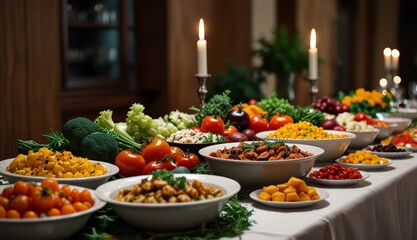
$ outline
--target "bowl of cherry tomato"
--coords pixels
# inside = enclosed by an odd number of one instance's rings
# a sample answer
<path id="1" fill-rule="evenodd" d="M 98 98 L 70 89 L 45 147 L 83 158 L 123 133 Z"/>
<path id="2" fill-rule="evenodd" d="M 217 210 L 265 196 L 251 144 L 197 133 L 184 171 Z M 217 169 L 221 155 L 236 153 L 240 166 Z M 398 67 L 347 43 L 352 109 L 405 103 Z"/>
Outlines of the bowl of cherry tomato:
<path id="1" fill-rule="evenodd" d="M 58 184 L 56 180 L 47 178 L 40 183 L 18 181 L 14 184 L 4 185 L 0 185 L 0 231 L 2 235 L 2 239 L 29 239 L 33 240 L 56 239 L 65 239 L 69 238 L 80 231 L 94 212 L 104 207 L 105 203 L 95 196 L 96 191 L 78 186 Z"/>

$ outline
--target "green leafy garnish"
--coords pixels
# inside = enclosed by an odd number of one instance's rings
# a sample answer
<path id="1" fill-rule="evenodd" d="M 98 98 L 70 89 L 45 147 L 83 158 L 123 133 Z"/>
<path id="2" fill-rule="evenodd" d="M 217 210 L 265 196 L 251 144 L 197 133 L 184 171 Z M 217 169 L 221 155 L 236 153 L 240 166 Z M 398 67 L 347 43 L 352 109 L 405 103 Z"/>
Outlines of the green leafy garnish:
<path id="1" fill-rule="evenodd" d="M 245 143 L 243 146 L 243 150 L 244 152 L 248 152 L 252 150 L 261 146 L 261 142 L 253 141 L 253 142 L 249 144 Z M 283 141 L 279 139 L 272 141 L 266 141 L 262 142 L 265 143 L 263 144 L 270 148 L 274 148 L 277 145 L 285 145 Z M 287 147 L 288 149 L 288 146 Z"/>
<path id="2" fill-rule="evenodd" d="M 171 185 L 175 185 L 177 184 L 180 189 L 184 189 L 186 184 L 186 179 L 184 176 L 178 177 L 174 177 L 173 173 L 165 169 L 158 171 L 153 171 L 152 174 L 154 178 L 158 178 L 163 180 L 167 182 L 167 183 Z"/>

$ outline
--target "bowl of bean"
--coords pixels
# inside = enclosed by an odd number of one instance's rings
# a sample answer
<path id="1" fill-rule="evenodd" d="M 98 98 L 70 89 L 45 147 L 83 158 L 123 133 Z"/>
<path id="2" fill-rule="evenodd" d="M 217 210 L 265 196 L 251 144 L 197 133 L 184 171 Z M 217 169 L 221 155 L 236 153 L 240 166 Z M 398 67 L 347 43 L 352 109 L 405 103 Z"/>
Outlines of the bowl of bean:
<path id="1" fill-rule="evenodd" d="M 285 182 L 292 176 L 300 178 L 304 177 L 312 168 L 317 158 L 323 154 L 324 150 L 318 147 L 299 144 L 285 144 L 281 141 L 246 141 L 244 142 L 236 142 L 219 144 L 203 148 L 199 152 L 206 160 L 213 174 L 230 178 L 236 180 L 245 189 L 257 189 L 269 184 L 279 182 Z"/>
<path id="2" fill-rule="evenodd" d="M 265 131 L 257 133 L 256 137 L 266 140 L 281 140 L 288 144 L 299 144 L 315 146 L 324 149 L 324 153 L 319 156 L 316 161 L 317 164 L 326 163 L 331 163 L 338 158 L 343 155 L 351 143 L 356 137 L 356 135 L 352 133 L 344 131 L 326 130 L 320 127 L 315 126 L 308 122 L 300 122 L 298 123 L 289 123 L 276 130 Z"/>
<path id="3" fill-rule="evenodd" d="M 111 181 L 99 186 L 96 190 L 97 197 L 110 205 L 121 218 L 134 227 L 140 230 L 155 232 L 175 232 L 188 230 L 196 228 L 216 218 L 222 210 L 228 200 L 237 193 L 241 188 L 238 182 L 226 177 L 202 174 L 174 174 L 166 170 L 155 172 L 151 175 L 146 175 L 124 178 Z"/>

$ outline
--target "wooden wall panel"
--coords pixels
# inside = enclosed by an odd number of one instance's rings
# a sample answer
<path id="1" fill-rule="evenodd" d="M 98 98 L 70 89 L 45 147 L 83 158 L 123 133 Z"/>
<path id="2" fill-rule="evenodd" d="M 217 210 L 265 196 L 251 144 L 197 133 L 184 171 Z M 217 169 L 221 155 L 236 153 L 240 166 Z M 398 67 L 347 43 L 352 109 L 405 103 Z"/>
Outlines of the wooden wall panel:
<path id="1" fill-rule="evenodd" d="M 60 43 L 59 24 L 60 20 L 58 6 L 60 1 L 50 0 L 35 1 L 25 0 L 2 0 L 0 4 L 0 26 L 1 30 L 0 53 L 0 130 L 0 159 L 16 156 L 17 139 L 32 139 L 43 141 L 42 134 L 48 132 L 52 129 L 58 129 L 60 124 L 59 94 L 60 82 L 60 62 L 59 53 Z"/>
<path id="2" fill-rule="evenodd" d="M 227 1 L 219 0 L 201 0 L 197 1 L 189 0 L 168 1 L 168 4 L 168 106 L 168 110 L 178 109 L 184 111 L 190 112 L 189 107 L 194 106 L 199 107 L 199 99 L 196 91 L 198 85 L 195 76 L 197 69 L 197 54 L 196 43 L 198 39 L 198 27 L 199 19 L 203 17 L 205 24 L 205 31 L 207 43 L 208 61 L 208 72 L 213 76 L 208 80 L 208 84 L 215 80 L 216 75 L 221 72 L 226 72 L 228 58 L 231 58 L 237 65 L 241 66 L 250 67 L 251 59 L 251 37 L 250 4 L 250 0 L 231 0 Z"/>

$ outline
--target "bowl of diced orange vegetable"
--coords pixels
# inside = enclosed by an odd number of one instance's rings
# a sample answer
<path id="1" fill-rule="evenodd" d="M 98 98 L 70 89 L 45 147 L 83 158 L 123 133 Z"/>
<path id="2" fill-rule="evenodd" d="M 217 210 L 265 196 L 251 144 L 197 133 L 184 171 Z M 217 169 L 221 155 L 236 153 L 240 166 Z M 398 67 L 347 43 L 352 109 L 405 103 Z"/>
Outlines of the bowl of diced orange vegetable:
<path id="1" fill-rule="evenodd" d="M 0 204 L 0 225 L 1 239 L 29 239 L 33 240 L 56 239 L 68 239 L 72 237 L 83 228 L 93 213 L 105 206 L 105 203 L 96 197 L 94 190 L 72 185 L 62 185 L 53 180 L 47 179 L 39 183 L 18 181 L 14 184 L 4 185 L 0 185 L 0 197 L 9 201 L 7 209 Z"/>

